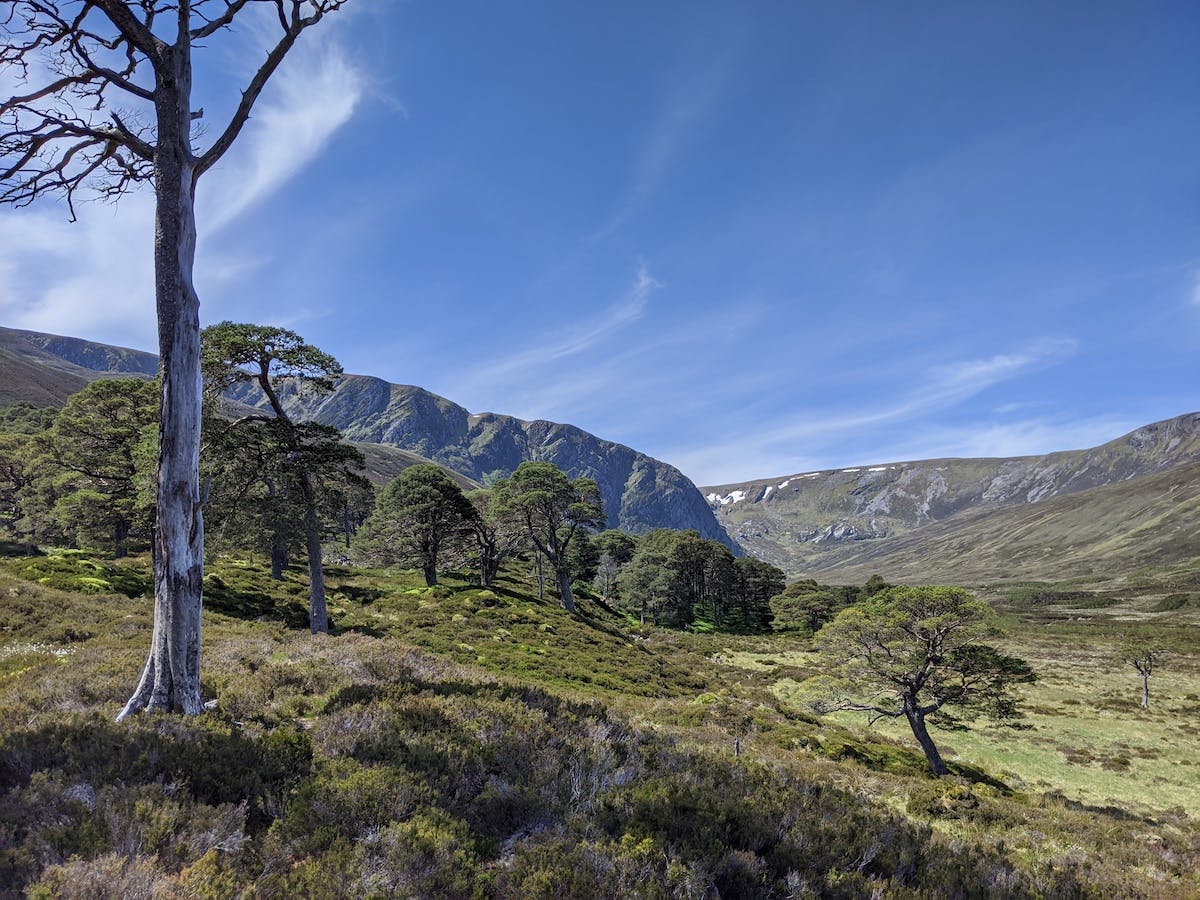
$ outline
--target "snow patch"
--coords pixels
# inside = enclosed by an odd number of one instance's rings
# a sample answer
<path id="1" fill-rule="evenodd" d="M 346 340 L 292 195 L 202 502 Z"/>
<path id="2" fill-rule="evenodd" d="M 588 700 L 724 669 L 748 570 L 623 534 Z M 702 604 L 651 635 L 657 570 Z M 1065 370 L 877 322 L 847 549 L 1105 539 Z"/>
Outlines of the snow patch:
<path id="1" fill-rule="evenodd" d="M 723 496 L 713 492 L 708 493 L 705 499 L 712 505 L 716 505 L 723 506 L 739 502 L 745 499 L 747 494 L 745 490 L 736 490 L 728 494 Z"/>
<path id="2" fill-rule="evenodd" d="M 822 473 L 818 472 L 813 472 L 798 476 L 796 477 L 805 478 L 809 478 L 816 477 Z"/>
<path id="3" fill-rule="evenodd" d="M 789 478 L 783 482 L 778 485 L 778 489 L 782 490 L 787 487 L 790 483 L 792 479 Z"/>
<path id="4" fill-rule="evenodd" d="M 872 473 L 885 471 L 893 467 L 889 466 L 881 466 L 877 467 L 872 467 L 867 470 Z"/>
<path id="5" fill-rule="evenodd" d="M 858 468 L 850 468 L 841 470 L 841 472 L 846 473 L 856 473 L 861 470 Z"/>
<path id="6" fill-rule="evenodd" d="M 774 486 L 769 485 L 765 489 L 763 493 L 757 502 L 761 502 L 766 501 L 769 496 L 774 489 Z"/>

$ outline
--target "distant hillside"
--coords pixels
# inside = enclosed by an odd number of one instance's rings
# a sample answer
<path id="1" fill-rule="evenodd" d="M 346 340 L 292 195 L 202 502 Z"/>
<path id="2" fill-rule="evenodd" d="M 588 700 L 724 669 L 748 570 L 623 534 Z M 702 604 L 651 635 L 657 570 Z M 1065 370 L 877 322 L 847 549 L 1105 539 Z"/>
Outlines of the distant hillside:
<path id="1" fill-rule="evenodd" d="M 692 528 L 741 552 L 717 521 L 696 486 L 674 467 L 619 444 L 600 439 L 574 426 L 543 421 L 528 422 L 499 414 L 473 415 L 457 404 L 417 387 L 392 384 L 371 376 L 345 375 L 330 395 L 303 398 L 287 387 L 281 393 L 294 415 L 340 428 L 349 439 L 359 443 L 368 457 L 368 476 L 381 484 L 412 463 L 433 460 L 456 472 L 463 487 L 474 486 L 489 477 L 508 474 L 524 460 L 552 461 L 572 477 L 590 477 L 599 484 L 610 525 L 638 533 L 654 527 Z M 70 395 L 97 377 L 131 374 L 153 376 L 158 362 L 153 354 L 65 337 L 0 328 L 0 406 L 23 402 L 60 407 Z M 236 398 L 253 406 L 260 401 L 250 389 Z"/>
<path id="2" fill-rule="evenodd" d="M 405 469 L 413 465 L 432 462 L 418 454 L 384 444 L 353 442 L 365 458 L 365 467 L 364 474 L 377 488 L 385 486 Z M 451 469 L 446 469 L 451 478 L 465 491 L 473 490 L 480 487 L 479 483 Z"/>
<path id="3" fill-rule="evenodd" d="M 0 407 L 26 403 L 38 406 L 62 406 L 68 397 L 96 378 L 114 375 L 137 375 L 153 377 L 157 369 L 157 356 L 140 351 L 95 343 L 77 339 L 0 327 Z"/>
<path id="4" fill-rule="evenodd" d="M 1036 580 L 1103 579 L 1132 573 L 1145 568 L 1194 564 L 1200 553 L 1200 464 L 1192 463 L 1161 472 L 1019 506 L 970 512 L 885 540 L 846 542 L 810 559 L 808 572 L 828 580 L 853 583 L 878 573 L 890 580 L 979 584 L 1009 580 Z"/>
<path id="5" fill-rule="evenodd" d="M 884 554 L 906 535 L 925 535 L 935 523 L 946 524 L 936 532 L 945 535 L 962 525 L 962 516 L 1013 507 L 1021 507 L 1129 481 L 1126 499 L 1145 491 L 1147 502 L 1154 502 L 1157 482 L 1140 483 L 1144 477 L 1200 462 L 1200 414 L 1193 413 L 1149 425 L 1096 448 L 1017 458 L 926 460 L 803 473 L 790 476 L 704 488 L 708 501 L 727 529 L 750 551 L 796 574 L 828 571 L 852 558 Z M 1122 510 L 1116 509 L 1105 525 L 1115 533 L 1124 530 Z"/>

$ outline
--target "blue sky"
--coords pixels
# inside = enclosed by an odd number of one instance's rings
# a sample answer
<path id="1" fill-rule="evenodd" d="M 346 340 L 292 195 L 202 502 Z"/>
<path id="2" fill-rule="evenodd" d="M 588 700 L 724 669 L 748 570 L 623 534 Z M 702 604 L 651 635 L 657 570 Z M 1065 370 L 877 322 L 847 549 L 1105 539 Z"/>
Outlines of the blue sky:
<path id="1" fill-rule="evenodd" d="M 205 323 L 228 319 L 285 324 L 339 358 L 348 370 L 424 386 L 471 409 L 569 422 L 674 463 L 701 485 L 910 458 L 1037 453 L 1097 444 L 1144 423 L 1200 408 L 1200 6 L 1193 2 L 926 3 L 476 2 L 363 0 L 305 37 L 232 154 L 200 183 L 198 281 Z M 55 205 L 0 213 L 0 319 L 5 324 L 154 349 L 148 196 L 132 196 L 115 207 L 91 204 L 73 226 Z M 263 39 L 246 27 L 197 57 L 197 95 L 215 129 Z"/>

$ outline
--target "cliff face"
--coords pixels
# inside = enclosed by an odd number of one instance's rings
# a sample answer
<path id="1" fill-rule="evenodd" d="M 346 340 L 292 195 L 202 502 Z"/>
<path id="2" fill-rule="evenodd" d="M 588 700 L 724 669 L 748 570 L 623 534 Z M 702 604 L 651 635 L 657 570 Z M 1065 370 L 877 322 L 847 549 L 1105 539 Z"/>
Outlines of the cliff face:
<path id="1" fill-rule="evenodd" d="M 492 413 L 473 415 L 460 405 L 415 386 L 392 384 L 371 376 L 349 375 L 339 379 L 334 391 L 325 395 L 301 394 L 294 385 L 285 385 L 280 395 L 292 415 L 337 427 L 351 440 L 391 445 L 428 457 L 480 483 L 511 473 L 524 460 L 553 462 L 571 477 L 590 477 L 598 483 L 610 526 L 638 534 L 654 527 L 692 529 L 741 553 L 737 544 L 729 538 L 695 485 L 676 468 L 623 445 L 604 440 L 574 426 L 541 420 L 528 421 Z M 261 401 L 249 387 L 236 398 L 255 406 Z"/>

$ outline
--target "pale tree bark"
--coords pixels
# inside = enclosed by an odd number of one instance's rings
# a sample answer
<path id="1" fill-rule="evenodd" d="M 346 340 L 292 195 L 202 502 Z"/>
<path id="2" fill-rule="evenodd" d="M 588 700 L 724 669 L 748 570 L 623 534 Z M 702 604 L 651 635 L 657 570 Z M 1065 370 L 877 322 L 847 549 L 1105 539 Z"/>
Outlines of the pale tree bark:
<path id="1" fill-rule="evenodd" d="M 192 280 L 197 237 L 193 197 L 197 179 L 223 156 L 242 130 L 262 90 L 302 32 L 346 0 L 260 0 L 275 12 L 279 27 L 276 42 L 242 92 L 237 109 L 206 152 L 194 152 L 191 109 L 193 44 L 208 41 L 252 4 L 246 0 L 9 0 L 0 14 L 0 68 L 17 79 L 21 92 L 0 102 L 0 202 L 24 207 L 49 194 L 65 198 L 73 220 L 76 191 L 89 186 L 102 198 L 116 199 L 142 181 L 153 180 L 155 192 L 155 294 L 162 384 L 156 527 L 154 546 L 155 602 L 151 649 L 137 687 L 117 718 L 122 719 L 140 709 L 200 713 L 200 652 L 204 530 L 199 478 L 201 403 L 199 302 Z M 150 124 L 139 125 L 139 107 Z"/>

